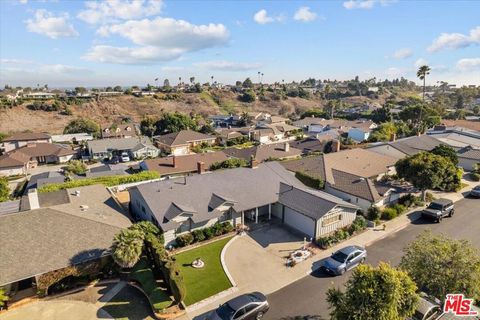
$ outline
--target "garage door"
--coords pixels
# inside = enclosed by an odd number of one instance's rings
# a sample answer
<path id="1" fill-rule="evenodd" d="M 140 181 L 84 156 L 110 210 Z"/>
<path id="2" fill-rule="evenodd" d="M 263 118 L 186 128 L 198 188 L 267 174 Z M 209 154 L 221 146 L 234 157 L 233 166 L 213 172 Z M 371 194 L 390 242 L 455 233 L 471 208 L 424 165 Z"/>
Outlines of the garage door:
<path id="1" fill-rule="evenodd" d="M 310 237 L 314 237 L 315 221 L 287 207 L 285 207 L 285 218 L 284 223 L 304 233 Z"/>

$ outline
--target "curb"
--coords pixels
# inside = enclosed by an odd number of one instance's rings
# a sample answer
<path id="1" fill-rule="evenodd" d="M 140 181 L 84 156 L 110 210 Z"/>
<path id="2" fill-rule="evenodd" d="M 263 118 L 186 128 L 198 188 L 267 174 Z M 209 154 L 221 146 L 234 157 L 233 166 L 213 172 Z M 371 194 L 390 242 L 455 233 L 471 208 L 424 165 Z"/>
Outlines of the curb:
<path id="1" fill-rule="evenodd" d="M 228 289 L 227 289 L 207 298 L 196 303 L 186 307 L 186 312 L 187 314 L 193 311 L 195 311 L 199 309 L 212 303 L 217 300 L 239 291 L 238 287 L 232 287 Z"/>
<path id="2" fill-rule="evenodd" d="M 225 255 L 226 251 L 234 240 L 237 239 L 238 235 L 235 235 L 235 236 L 231 238 L 223 248 L 221 252 L 220 258 L 222 267 L 230 282 L 233 287 L 237 287 L 237 285 L 229 271 L 226 265 L 225 260 Z"/>

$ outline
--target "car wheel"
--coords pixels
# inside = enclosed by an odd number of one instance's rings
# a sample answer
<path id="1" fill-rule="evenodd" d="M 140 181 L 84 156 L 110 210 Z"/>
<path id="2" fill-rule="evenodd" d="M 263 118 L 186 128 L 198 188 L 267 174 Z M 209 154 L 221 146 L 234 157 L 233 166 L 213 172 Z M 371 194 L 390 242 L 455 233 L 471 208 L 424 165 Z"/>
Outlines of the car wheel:
<path id="1" fill-rule="evenodd" d="M 365 262 L 365 258 L 363 258 L 360 260 L 360 264 L 364 264 Z"/>
<path id="2" fill-rule="evenodd" d="M 346 272 L 346 268 L 344 268 L 340 270 L 340 275 L 342 275 Z"/>
<path id="3" fill-rule="evenodd" d="M 441 217 L 437 218 L 437 222 L 440 223 L 442 221 L 442 217 L 440 216 Z"/>
<path id="4" fill-rule="evenodd" d="M 259 312 L 259 314 L 258 312 L 255 319 L 258 320 L 263 319 L 263 318 L 264 313 L 263 312 Z"/>
<path id="5" fill-rule="evenodd" d="M 454 214 L 454 210 L 451 210 L 449 214 L 449 217 L 452 217 Z"/>

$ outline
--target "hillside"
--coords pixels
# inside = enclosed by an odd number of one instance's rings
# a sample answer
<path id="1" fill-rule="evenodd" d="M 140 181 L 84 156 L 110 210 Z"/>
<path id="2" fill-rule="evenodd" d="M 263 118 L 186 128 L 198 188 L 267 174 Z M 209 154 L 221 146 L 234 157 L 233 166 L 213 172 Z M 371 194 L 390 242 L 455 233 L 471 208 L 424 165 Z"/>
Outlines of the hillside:
<path id="1" fill-rule="evenodd" d="M 72 111 L 72 115 L 64 115 L 60 112 L 54 111 L 31 110 L 27 108 L 31 101 L 23 103 L 22 105 L 4 109 L 0 109 L 0 132 L 9 133 L 28 130 L 33 131 L 48 132 L 54 134 L 61 133 L 68 122 L 75 118 L 82 117 L 93 119 L 103 127 L 108 126 L 124 117 L 130 117 L 135 121 L 139 121 L 146 116 L 156 116 L 162 112 L 177 111 L 188 113 L 192 112 L 203 115 L 236 113 L 254 111 L 265 111 L 274 114 L 288 115 L 294 113 L 300 114 L 302 111 L 313 108 L 321 108 L 323 101 L 318 98 L 306 99 L 289 97 L 284 100 L 275 100 L 271 93 L 267 92 L 263 98 L 250 103 L 241 102 L 238 98 L 238 94 L 228 91 L 215 91 L 217 92 L 183 93 L 173 97 L 160 96 L 162 98 L 146 97 L 137 97 L 126 95 L 115 97 L 103 97 L 96 101 L 92 100 L 79 105 L 69 105 L 68 108 Z M 374 101 L 362 96 L 357 102 L 379 102 L 379 100 Z M 356 99 L 350 99 L 350 104 Z M 54 101 L 46 101 L 51 104 Z"/>

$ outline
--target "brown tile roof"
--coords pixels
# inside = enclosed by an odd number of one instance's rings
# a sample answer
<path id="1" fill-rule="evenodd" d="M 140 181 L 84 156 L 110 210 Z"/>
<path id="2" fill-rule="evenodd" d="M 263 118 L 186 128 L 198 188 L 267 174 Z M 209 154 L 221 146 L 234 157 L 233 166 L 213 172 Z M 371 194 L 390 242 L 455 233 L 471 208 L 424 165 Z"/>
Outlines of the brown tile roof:
<path id="1" fill-rule="evenodd" d="M 373 182 L 369 178 L 365 178 L 341 171 L 332 169 L 332 175 L 334 179 L 334 184 L 331 184 L 330 187 L 355 196 L 372 202 L 376 202 L 377 200 L 381 199 L 381 197 Z"/>
<path id="2" fill-rule="evenodd" d="M 480 131 L 480 121 L 478 120 L 442 120 L 442 124 L 446 125 L 447 126 L 458 126 L 466 128 L 472 130 Z"/>
<path id="3" fill-rule="evenodd" d="M 35 133 L 26 132 L 22 133 L 15 133 L 4 139 L 3 140 L 4 142 L 15 141 L 28 141 L 32 140 L 51 139 L 50 135 L 43 133 Z"/>
<path id="4" fill-rule="evenodd" d="M 154 140 L 162 144 L 170 146 L 174 146 L 185 145 L 190 143 L 194 141 L 208 141 L 217 138 L 214 136 L 208 135 L 197 132 L 190 130 L 183 130 L 181 131 L 167 134 L 154 137 Z"/>
<path id="5" fill-rule="evenodd" d="M 325 181 L 325 169 L 324 160 L 323 156 L 318 156 L 316 157 L 309 157 L 296 160 L 281 162 L 281 163 L 287 170 L 295 172 L 300 171 L 305 173 L 313 177 L 319 178 Z"/>
<path id="6" fill-rule="evenodd" d="M 12 167 L 21 166 L 25 164 L 33 158 L 38 157 L 45 156 L 49 156 L 53 155 L 59 157 L 73 154 L 76 152 L 68 147 L 60 145 L 47 143 L 36 143 L 12 151 L 4 155 L 0 156 L 0 168 Z"/>
<path id="7" fill-rule="evenodd" d="M 158 172 L 162 175 L 169 175 L 176 174 L 193 172 L 197 171 L 197 163 L 202 161 L 205 165 L 205 169 L 208 170 L 211 165 L 216 162 L 224 161 L 228 159 L 226 155 L 221 151 L 215 152 L 210 152 L 179 156 L 172 156 L 160 158 L 144 160 L 143 165 L 149 170 L 153 170 Z M 173 161 L 174 157 L 175 157 L 175 161 L 176 167 L 173 166 Z"/>

